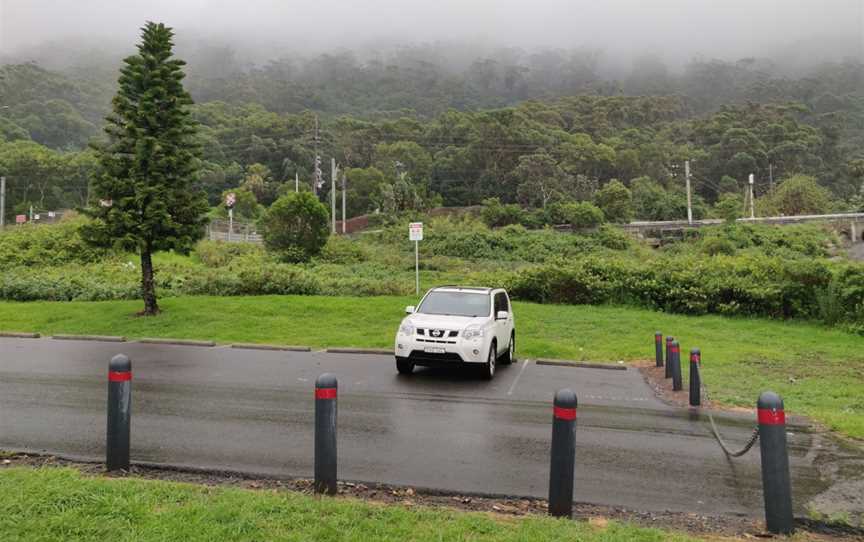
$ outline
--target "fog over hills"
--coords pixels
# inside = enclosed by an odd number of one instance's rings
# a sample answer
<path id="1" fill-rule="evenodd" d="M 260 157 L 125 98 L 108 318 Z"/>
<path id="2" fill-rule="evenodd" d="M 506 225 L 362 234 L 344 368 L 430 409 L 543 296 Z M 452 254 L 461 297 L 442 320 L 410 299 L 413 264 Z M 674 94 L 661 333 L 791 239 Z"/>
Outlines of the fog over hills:
<path id="1" fill-rule="evenodd" d="M 230 48 L 235 60 L 244 64 L 288 56 L 310 55 L 327 51 L 350 50 L 360 59 L 386 60 L 397 50 L 420 45 L 426 51 L 434 50 L 439 64 L 461 70 L 475 58 L 495 54 L 507 48 L 530 52 L 551 49 L 591 49 L 601 55 L 603 68 L 614 73 L 630 69 L 634 60 L 649 52 L 675 70 L 692 58 L 735 60 L 746 57 L 769 58 L 785 69 L 847 58 L 861 58 L 864 47 L 864 15 L 861 0 L 727 0 L 720 2 L 705 0 L 614 0 L 601 2 L 578 0 L 537 0 L 529 3 L 510 0 L 450 0 L 428 1 L 371 0 L 362 2 L 250 0 L 245 2 L 222 0 L 151 0 L 146 3 L 128 0 L 0 0 L 0 58 L 4 61 L 35 60 L 54 69 L 77 63 L 116 59 L 129 51 L 144 20 L 162 21 L 176 28 L 181 51 L 194 56 L 199 49 Z"/>

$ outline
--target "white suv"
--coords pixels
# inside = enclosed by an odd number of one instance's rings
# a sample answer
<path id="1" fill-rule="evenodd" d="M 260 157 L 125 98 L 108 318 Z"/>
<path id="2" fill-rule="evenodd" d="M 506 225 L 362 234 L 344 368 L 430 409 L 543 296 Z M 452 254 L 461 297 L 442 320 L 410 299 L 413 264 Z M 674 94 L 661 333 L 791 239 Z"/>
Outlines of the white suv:
<path id="1" fill-rule="evenodd" d="M 505 290 L 500 289 L 448 286 L 428 290 L 417 307 L 411 306 L 406 308 L 407 315 L 402 321 L 395 340 L 395 354 L 398 373 L 411 374 L 415 365 L 440 367 L 461 364 L 475 364 L 483 369 L 483 376 L 490 380 L 494 375 L 497 362 L 508 364 L 515 360 L 515 326 L 509 298 Z"/>

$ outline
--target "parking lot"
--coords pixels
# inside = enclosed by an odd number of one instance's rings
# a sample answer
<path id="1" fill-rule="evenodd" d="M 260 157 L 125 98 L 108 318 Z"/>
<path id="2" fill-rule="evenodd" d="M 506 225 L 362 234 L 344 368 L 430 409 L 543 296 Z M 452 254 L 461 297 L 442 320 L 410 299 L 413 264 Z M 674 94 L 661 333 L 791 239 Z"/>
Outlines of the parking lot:
<path id="1" fill-rule="evenodd" d="M 308 477 L 312 474 L 313 384 L 319 374 L 330 371 L 339 377 L 339 478 L 471 493 L 546 497 L 552 396 L 556 388 L 571 387 L 579 396 L 575 496 L 577 501 L 638 509 L 761 516 L 762 500 L 758 452 L 731 462 L 715 443 L 704 418 L 659 402 L 637 371 L 563 367 L 526 360 L 501 368 L 493 381 L 482 381 L 469 372 L 440 369 L 417 369 L 412 376 L 397 375 L 392 356 L 265 351 L 230 348 L 29 339 L 0 339 L 0 448 L 54 453 L 99 460 L 104 452 L 107 360 L 122 351 L 133 361 L 132 461 L 247 472 L 271 476 Z M 821 493 L 832 491 L 831 473 L 820 473 L 816 465 L 847 454 L 826 434 L 794 424 L 789 427 L 795 508 L 800 512 Z M 753 427 L 753 414 L 722 415 L 718 421 L 727 440 L 743 444 Z"/>

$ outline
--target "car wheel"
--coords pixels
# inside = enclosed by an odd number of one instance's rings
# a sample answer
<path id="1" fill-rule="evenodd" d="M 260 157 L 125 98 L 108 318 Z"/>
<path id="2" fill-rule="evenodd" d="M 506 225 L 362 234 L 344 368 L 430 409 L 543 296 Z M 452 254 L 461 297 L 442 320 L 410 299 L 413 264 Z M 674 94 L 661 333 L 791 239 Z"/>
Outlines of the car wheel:
<path id="1" fill-rule="evenodd" d="M 510 342 L 508 348 L 507 352 L 502 356 L 501 361 L 502 364 L 510 364 L 516 361 L 515 352 L 515 334 L 511 334 Z"/>
<path id="2" fill-rule="evenodd" d="M 414 368 L 414 364 L 409 361 L 405 360 L 401 360 L 397 359 L 396 362 L 397 370 L 399 374 L 412 374 Z"/>
<path id="3" fill-rule="evenodd" d="M 496 365 L 497 351 L 497 344 L 493 341 L 490 347 L 488 356 L 487 361 L 483 366 L 483 379 L 490 380 L 494 377 Z"/>

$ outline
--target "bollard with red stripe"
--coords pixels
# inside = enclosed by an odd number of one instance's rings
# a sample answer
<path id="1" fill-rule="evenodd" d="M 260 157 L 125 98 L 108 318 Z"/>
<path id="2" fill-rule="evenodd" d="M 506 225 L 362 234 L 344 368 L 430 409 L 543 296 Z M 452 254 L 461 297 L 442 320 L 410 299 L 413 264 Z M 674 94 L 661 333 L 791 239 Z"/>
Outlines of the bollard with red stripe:
<path id="1" fill-rule="evenodd" d="M 130 358 L 122 354 L 118 354 L 109 361 L 108 384 L 106 459 L 106 467 L 107 471 L 129 470 L 130 462 L 131 391 L 132 375 Z"/>
<path id="2" fill-rule="evenodd" d="M 569 389 L 562 389 L 555 394 L 553 409 L 553 422 L 549 492 L 549 512 L 552 516 L 561 517 L 571 517 L 573 502 L 575 458 L 575 433 L 577 409 L 577 398 L 574 392 Z"/>
<path id="3" fill-rule="evenodd" d="M 314 489 L 316 493 L 325 493 L 334 496 L 337 492 L 337 394 L 338 388 L 336 376 L 325 372 L 317 378 L 315 388 L 314 482 Z"/>
<path id="4" fill-rule="evenodd" d="M 672 371 L 672 344 L 675 338 L 671 336 L 666 336 L 666 359 L 665 374 L 665 378 L 672 378 Z"/>
<path id="5" fill-rule="evenodd" d="M 680 346 L 677 341 L 673 341 L 672 346 L 672 354 L 671 369 L 673 384 L 673 391 L 680 391 L 683 389 L 680 356 Z"/>
<path id="6" fill-rule="evenodd" d="M 789 463 L 786 438 L 785 413 L 782 398 L 774 392 L 763 392 L 759 398 L 757 404 L 765 512 L 767 531 L 777 534 L 788 534 L 794 531 Z"/>
<path id="7" fill-rule="evenodd" d="M 689 404 L 692 406 L 701 406 L 701 379 L 700 375 L 701 353 L 700 349 L 695 348 L 690 351 L 689 396 Z"/>
<path id="8" fill-rule="evenodd" d="M 661 367 L 664 365 L 663 354 L 663 340 L 661 332 L 657 331 L 655 334 L 655 353 L 656 367 Z"/>

